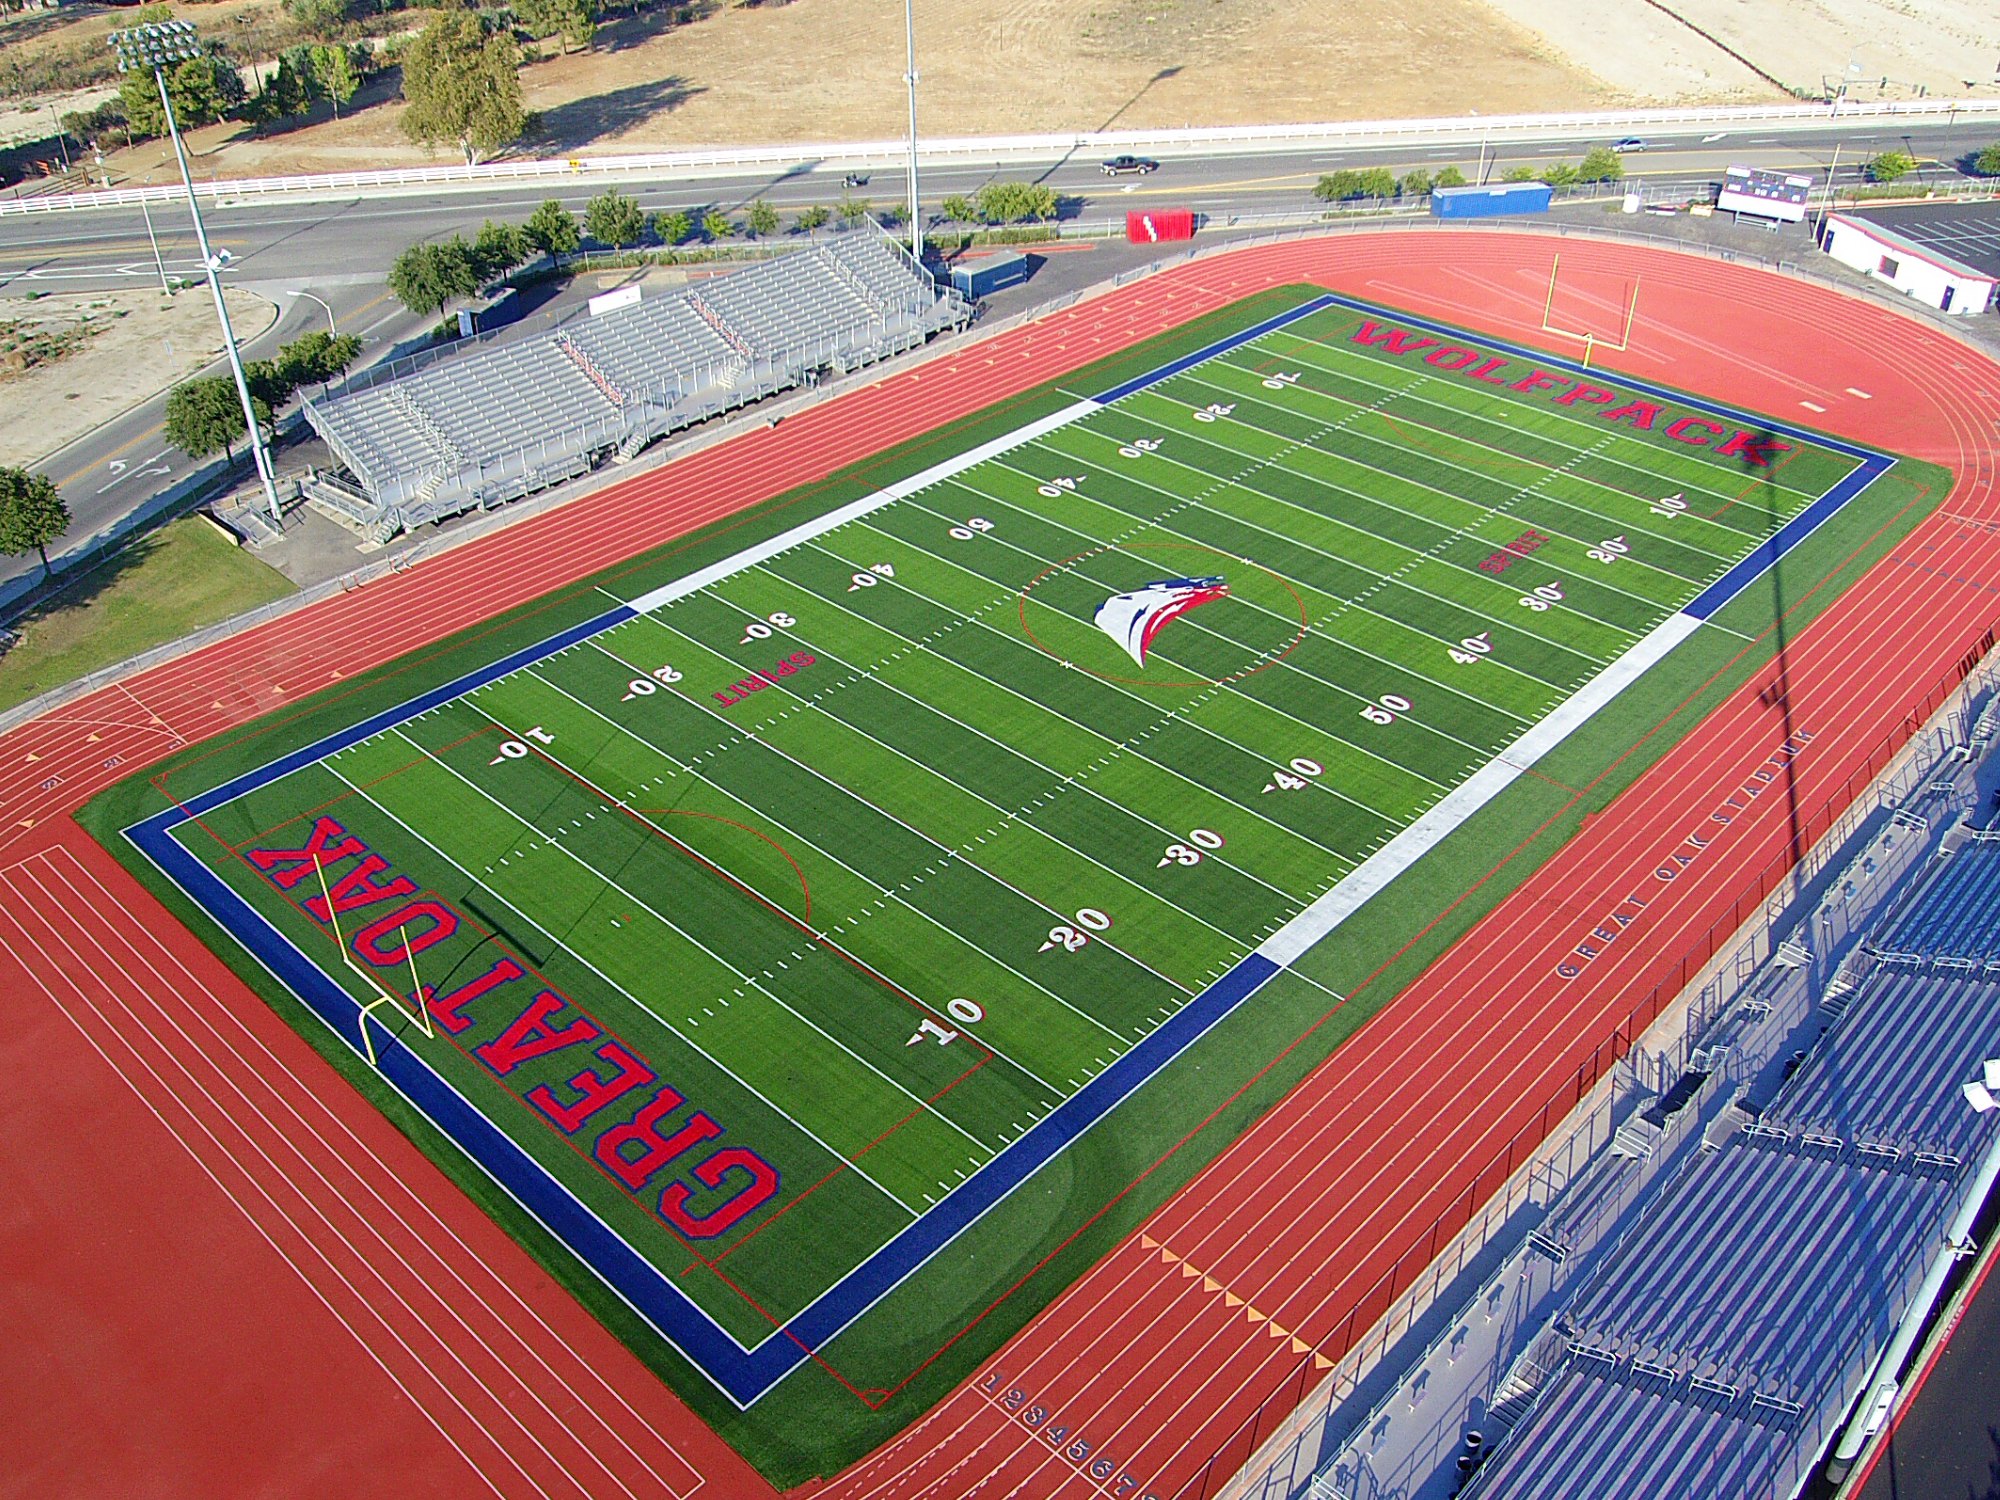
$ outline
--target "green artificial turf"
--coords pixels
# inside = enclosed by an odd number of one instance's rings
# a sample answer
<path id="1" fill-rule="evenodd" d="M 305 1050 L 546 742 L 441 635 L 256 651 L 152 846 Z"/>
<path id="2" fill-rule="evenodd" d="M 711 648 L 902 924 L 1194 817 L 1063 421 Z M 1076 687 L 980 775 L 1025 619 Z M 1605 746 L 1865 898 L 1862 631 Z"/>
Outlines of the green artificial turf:
<path id="1" fill-rule="evenodd" d="M 544 1050 L 517 1020 L 533 981 L 469 1002 L 457 1034 L 405 1040 L 739 1341 L 753 1344 L 950 1192 L 1852 468 L 1852 458 L 1804 443 L 1765 469 L 1535 393 L 1469 381 L 1353 337 L 1363 317 L 1329 308 L 750 566 L 227 803 L 176 836 L 361 999 L 371 983 L 338 965 L 317 882 L 274 883 L 271 862 L 327 818 L 383 861 L 340 896 L 343 942 L 393 951 L 410 932 L 369 927 L 390 879 L 444 903 L 457 927 L 417 956 L 417 981 L 446 994 L 505 964 L 548 985 L 542 1029 L 615 1040 L 689 1103 L 667 1122 L 753 1152 L 781 1178 L 768 1201 L 712 1238 L 674 1232 L 655 1177 L 637 1191 L 599 1140 L 653 1097 L 637 1085 L 573 1137 L 549 1124 L 581 1054 Z M 913 1419 L 1278 1097 L 1770 655 L 1773 593 L 1749 589 L 1548 757 L 1548 780 L 1517 781 L 1342 927 L 848 1328 L 750 1410 L 737 1411 L 427 1127 L 148 865 L 137 872 L 777 1484 L 832 1472 Z M 165 784 L 181 798 L 597 612 L 604 588 L 626 599 L 1304 298 L 1269 293 L 601 578 L 168 764 Z M 1939 501 L 1947 477 L 1903 462 L 1788 555 L 1773 575 L 1793 633 Z M 1164 628 L 1141 665 L 1090 622 L 1108 596 L 1172 577 L 1224 577 L 1229 593 Z M 130 862 L 119 828 L 163 805 L 155 783 L 135 777 L 86 809 L 85 822 Z M 681 1186 L 675 1211 L 718 1215 L 747 1177 Z M 1212 1111 L 1216 1121 L 1148 1176 L 1148 1168 Z"/>

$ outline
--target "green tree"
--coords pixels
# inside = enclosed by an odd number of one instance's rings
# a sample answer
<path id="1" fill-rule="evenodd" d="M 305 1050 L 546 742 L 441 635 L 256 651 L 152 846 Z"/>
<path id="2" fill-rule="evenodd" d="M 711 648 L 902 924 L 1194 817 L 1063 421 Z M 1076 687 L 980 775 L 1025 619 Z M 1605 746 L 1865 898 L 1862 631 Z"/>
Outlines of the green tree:
<path id="1" fill-rule="evenodd" d="M 795 226 L 800 231 L 810 233 L 826 226 L 832 219 L 832 211 L 824 205 L 813 205 L 801 211 L 796 217 Z"/>
<path id="2" fill-rule="evenodd" d="M 1431 191 L 1433 184 L 1430 173 L 1423 169 L 1414 169 L 1403 176 L 1398 185 L 1398 191 L 1401 196 L 1416 198 L 1426 197 Z"/>
<path id="3" fill-rule="evenodd" d="M 1975 173 L 1982 176 L 2000 176 L 2000 141 L 1982 148 L 1974 157 L 1972 165 Z"/>
<path id="4" fill-rule="evenodd" d="M 501 32 L 487 33 L 476 11 L 441 11 L 402 53 L 403 132 L 412 140 L 427 147 L 453 143 L 468 163 L 520 137 L 525 126 L 519 78 L 520 50 L 510 35 Z"/>
<path id="5" fill-rule="evenodd" d="M 1540 173 L 1540 179 L 1555 188 L 1566 188 L 1576 185 L 1580 180 L 1580 169 L 1576 164 L 1565 162 L 1557 162 L 1549 165 Z"/>
<path id="6" fill-rule="evenodd" d="M 588 202 L 583 223 L 589 236 L 600 243 L 620 248 L 637 243 L 644 235 L 646 219 L 636 200 L 614 188 L 607 188 Z"/>
<path id="7" fill-rule="evenodd" d="M 0 552 L 15 557 L 32 549 L 39 554 L 46 578 L 53 570 L 45 547 L 63 535 L 71 523 L 70 513 L 55 484 L 46 474 L 0 465 Z"/>
<path id="8" fill-rule="evenodd" d="M 999 224 L 1045 220 L 1055 217 L 1059 205 L 1054 188 L 1023 182 L 993 182 L 980 187 L 974 199 L 975 217 L 984 223 Z"/>
<path id="9" fill-rule="evenodd" d="M 174 18 L 171 5 L 163 3 L 141 5 L 133 14 L 133 25 L 165 24 Z"/>
<path id="10" fill-rule="evenodd" d="M 303 45 L 287 49 L 280 55 L 277 68 L 267 77 L 252 103 L 252 115 L 261 124 L 302 115 L 308 112 L 319 91 L 318 80 L 312 57 L 312 48 Z"/>
<path id="11" fill-rule="evenodd" d="M 1377 167 L 1361 170 L 1358 175 L 1363 196 L 1374 199 L 1388 199 L 1397 195 L 1397 180 L 1393 172 L 1385 168 Z"/>
<path id="12" fill-rule="evenodd" d="M 1343 169 L 1321 176 L 1313 191 L 1316 199 L 1326 202 L 1343 202 L 1363 196 L 1361 174 L 1355 170 Z"/>
<path id="13" fill-rule="evenodd" d="M 302 386 L 331 380 L 345 371 L 359 355 L 362 345 L 360 337 L 350 334 L 332 334 L 322 330 L 313 330 L 281 346 L 273 361 L 278 378 L 284 383 L 288 394 Z"/>
<path id="14" fill-rule="evenodd" d="M 1620 182 L 1626 174 L 1621 156 L 1615 151 L 1606 147 L 1596 147 L 1585 154 L 1578 168 L 1577 181 L 1585 183 Z"/>
<path id="15" fill-rule="evenodd" d="M 471 245 L 470 251 L 477 279 L 483 284 L 504 275 L 528 259 L 534 251 L 523 228 L 502 223 L 489 218 L 482 223 Z"/>
<path id="16" fill-rule="evenodd" d="M 530 36 L 539 40 L 554 36 L 560 38 L 563 52 L 567 52 L 571 46 L 588 47 L 593 39 L 597 18 L 597 7 L 593 0 L 513 0 L 512 8 L 517 21 Z"/>
<path id="17" fill-rule="evenodd" d="M 312 35 L 324 38 L 336 35 L 347 20 L 348 0 L 283 0 L 283 8 L 302 29 Z"/>
<path id="18" fill-rule="evenodd" d="M 1538 179 L 1537 168 L 1527 165 L 1521 165 L 1508 169 L 1501 180 L 1509 183 L 1534 181 Z"/>
<path id="19" fill-rule="evenodd" d="M 180 126 L 187 129 L 213 123 L 246 98 L 242 74 L 226 59 L 212 52 L 182 61 L 166 73 L 167 90 Z M 156 137 L 168 134 L 152 69 L 142 68 L 123 74 L 118 95 L 132 132 Z"/>
<path id="20" fill-rule="evenodd" d="M 1438 173 L 1433 183 L 1433 188 L 1441 188 L 1458 187 L 1467 185 L 1467 180 L 1461 169 L 1454 166 L 1447 166 Z"/>
<path id="21" fill-rule="evenodd" d="M 245 379 L 253 400 L 253 405 L 267 412 L 279 409 L 291 396 L 294 387 L 281 372 L 275 359 L 245 361 L 244 368 Z"/>
<path id="22" fill-rule="evenodd" d="M 530 247 L 554 258 L 575 252 L 581 244 L 581 234 L 575 215 L 558 200 L 550 198 L 539 205 L 523 227 L 522 234 Z"/>
<path id="23" fill-rule="evenodd" d="M 704 213 L 701 222 L 701 227 L 704 237 L 712 241 L 727 239 L 736 234 L 736 227 L 727 214 L 719 210 L 710 209 Z"/>
<path id="24" fill-rule="evenodd" d="M 317 92 L 332 103 L 334 116 L 338 118 L 341 107 L 350 101 L 359 88 L 360 78 L 353 50 L 337 43 L 316 46 L 311 49 L 311 61 Z"/>
<path id="25" fill-rule="evenodd" d="M 940 213 L 946 221 L 954 223 L 973 223 L 979 220 L 979 210 L 971 197 L 956 193 L 945 196 L 940 206 Z"/>
<path id="26" fill-rule="evenodd" d="M 745 224 L 750 236 L 763 236 L 775 233 L 779 226 L 779 212 L 763 198 L 753 200 L 746 211 Z"/>
<path id="27" fill-rule="evenodd" d="M 857 225 L 869 215 L 870 205 L 866 200 L 858 200 L 850 196 L 844 196 L 837 206 L 837 212 L 845 224 L 852 227 Z"/>
<path id="28" fill-rule="evenodd" d="M 233 463 L 233 443 L 245 435 L 245 424 L 238 394 L 230 377 L 214 376 L 190 379 L 172 387 L 165 406 L 164 425 L 167 439 L 191 457 L 204 458 L 221 448 Z"/>
<path id="29" fill-rule="evenodd" d="M 413 244 L 393 261 L 388 276 L 389 289 L 413 312 L 427 316 L 437 314 L 453 299 L 475 294 L 480 283 L 470 246 L 458 235 L 447 241 Z"/>
<path id="30" fill-rule="evenodd" d="M 652 228 L 655 235 L 665 246 L 676 246 L 688 239 L 694 228 L 692 216 L 684 209 L 662 210 L 652 218 Z"/>
<path id="31" fill-rule="evenodd" d="M 1909 152 L 1893 150 L 1878 154 L 1867 162 L 1864 168 L 1865 173 L 1872 182 L 1883 184 L 1893 183 L 1907 176 L 1916 170 L 1918 163 Z"/>

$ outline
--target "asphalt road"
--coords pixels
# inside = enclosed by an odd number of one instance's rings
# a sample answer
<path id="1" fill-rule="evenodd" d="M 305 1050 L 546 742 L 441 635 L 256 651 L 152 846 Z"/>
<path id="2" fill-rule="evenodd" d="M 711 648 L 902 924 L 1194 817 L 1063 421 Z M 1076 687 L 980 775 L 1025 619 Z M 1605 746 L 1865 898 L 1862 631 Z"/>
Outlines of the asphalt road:
<path id="1" fill-rule="evenodd" d="M 223 204 L 204 211 L 212 243 L 232 255 L 227 281 L 276 299 L 283 312 L 277 326 L 245 350 L 253 358 L 325 320 L 329 311 L 303 294 L 317 294 L 343 330 L 361 332 L 373 359 L 422 327 L 388 297 L 382 278 L 395 255 L 414 241 L 470 231 L 486 216 L 520 220 L 547 196 L 580 210 L 596 187 L 562 191 L 545 184 L 321 202 Z M 1094 158 L 933 167 L 921 176 L 925 206 L 997 179 L 1043 181 L 1067 200 L 1065 216 L 1102 221 L 1136 206 L 1188 206 L 1216 218 L 1301 209 L 1319 175 L 1342 167 L 1387 166 L 1399 173 L 1455 165 L 1473 176 L 1482 156 L 1479 146 L 1409 146 L 1388 149 L 1207 155 L 1163 161 L 1159 172 L 1140 178 L 1106 178 Z M 201 268 L 184 210 L 161 207 L 146 218 L 130 208 L 0 217 L 0 295 L 145 286 L 158 278 L 154 244 L 167 276 L 195 276 Z M 1990 142 L 1995 126 L 1985 124 L 1831 130 L 1819 127 L 1674 138 L 1626 159 L 1629 174 L 1652 183 L 1713 180 L 1735 162 L 1805 172 L 1823 180 L 1838 151 L 1838 180 L 1857 180 L 1860 163 L 1879 150 L 1908 149 L 1935 175 L 1951 176 L 1954 163 Z M 161 428 L 162 396 L 67 447 L 46 463 L 77 518 L 70 539 L 86 537 L 174 482 L 192 462 L 165 443 Z M 760 196 L 785 213 L 837 201 L 844 193 L 836 171 L 792 170 L 627 186 L 647 212 L 669 208 L 738 210 Z M 1515 166 L 1578 158 L 1595 140 L 1498 144 L 1483 153 L 1489 179 Z M 907 177 L 897 169 L 875 171 L 857 195 L 882 205 L 907 201 Z M 27 570 L 23 563 L 0 563 L 0 582 Z"/>

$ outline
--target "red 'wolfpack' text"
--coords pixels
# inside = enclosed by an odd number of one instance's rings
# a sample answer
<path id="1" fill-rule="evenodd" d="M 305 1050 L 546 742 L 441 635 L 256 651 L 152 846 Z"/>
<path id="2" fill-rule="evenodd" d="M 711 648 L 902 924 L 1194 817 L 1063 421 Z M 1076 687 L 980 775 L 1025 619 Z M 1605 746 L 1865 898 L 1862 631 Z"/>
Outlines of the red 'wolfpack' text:
<path id="1" fill-rule="evenodd" d="M 728 1192 L 701 1211 L 691 1205 L 697 1193 L 676 1175 L 655 1190 L 655 1181 L 697 1147 L 723 1136 L 723 1127 L 699 1109 L 669 1129 L 669 1118 L 686 1102 L 650 1065 L 568 998 L 549 986 L 489 936 L 481 947 L 501 954 L 483 972 L 441 995 L 425 984 L 418 995 L 438 1028 L 500 1080 L 508 1081 L 527 1061 L 569 1050 L 582 1068 L 560 1083 L 539 1082 L 519 1095 L 545 1122 L 571 1140 L 610 1178 L 636 1198 L 653 1193 L 652 1212 L 691 1240 L 709 1240 L 722 1234 L 778 1194 L 778 1170 L 746 1146 L 724 1146 L 694 1161 L 687 1172 L 708 1194 Z M 317 870 L 326 871 L 327 891 L 298 903 L 316 922 L 329 925 L 337 915 L 384 907 L 341 935 L 360 962 L 391 975 L 458 931 L 464 919 L 448 903 L 425 893 L 331 817 L 319 816 L 302 847 L 251 848 L 247 861 L 283 892 L 318 887 Z M 630 1119 L 610 1106 L 650 1089 Z M 487 1038 L 468 1047 L 462 1039 L 475 1029 Z M 585 1142 L 578 1132 L 604 1114 Z"/>
<path id="2" fill-rule="evenodd" d="M 1624 398 L 1616 391 L 1466 347 L 1444 344 L 1438 339 L 1364 320 L 1352 337 L 1354 342 L 1400 356 L 1423 353 L 1424 362 L 1438 369 L 1523 394 L 1546 393 L 1555 404 L 1577 409 L 1598 408 L 1597 417 L 1645 431 L 1661 430 L 1666 437 L 1754 467 L 1771 467 L 1775 455 L 1791 451 L 1793 446 L 1764 433 L 1736 429 L 1721 443 L 1714 442 L 1730 429 L 1704 417 L 1680 414 L 1658 427 L 1671 409 L 1658 403 Z"/>

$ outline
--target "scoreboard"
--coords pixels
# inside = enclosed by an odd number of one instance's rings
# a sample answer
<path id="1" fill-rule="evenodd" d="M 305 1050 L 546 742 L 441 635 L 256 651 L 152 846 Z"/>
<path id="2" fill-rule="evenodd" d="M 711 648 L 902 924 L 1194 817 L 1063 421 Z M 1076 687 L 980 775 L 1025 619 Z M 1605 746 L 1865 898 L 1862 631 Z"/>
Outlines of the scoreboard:
<path id="1" fill-rule="evenodd" d="M 1726 169 L 1724 181 L 1718 195 L 1717 207 L 1725 211 L 1751 214 L 1784 222 L 1797 223 L 1804 218 L 1813 181 L 1811 177 L 1743 166 L 1731 166 Z"/>

